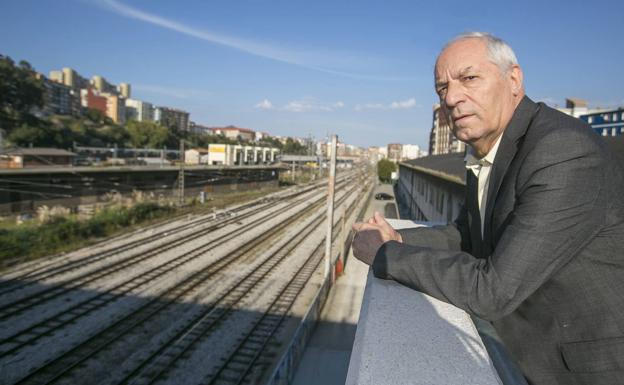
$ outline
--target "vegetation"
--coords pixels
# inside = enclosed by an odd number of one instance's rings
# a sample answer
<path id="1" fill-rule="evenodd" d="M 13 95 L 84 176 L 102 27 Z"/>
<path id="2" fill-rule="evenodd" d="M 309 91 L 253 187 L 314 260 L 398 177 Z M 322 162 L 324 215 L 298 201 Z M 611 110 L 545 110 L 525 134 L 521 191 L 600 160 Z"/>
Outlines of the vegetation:
<path id="1" fill-rule="evenodd" d="M 21 60 L 17 66 L 11 58 L 4 56 L 0 54 L 0 128 L 9 131 L 24 124 L 29 125 L 38 125 L 38 120 L 31 112 L 33 108 L 42 107 L 44 102 L 43 96 L 44 88 L 42 80 L 38 79 L 35 72 L 29 63 Z"/>
<path id="2" fill-rule="evenodd" d="M 173 208 L 148 202 L 137 204 L 129 208 L 125 207 L 108 208 L 95 214 L 89 220 L 81 220 L 75 216 L 56 216 L 44 223 L 32 222 L 0 229 L 0 260 L 23 258 L 30 259 L 63 251 L 85 244 L 89 240 L 109 236 L 123 228 L 138 224 L 164 216 L 172 212 Z"/>
<path id="3" fill-rule="evenodd" d="M 34 146 L 41 147 L 70 148 L 75 144 L 84 146 L 105 147 L 115 146 L 130 148 L 179 148 L 180 141 L 184 140 L 187 147 L 206 147 L 211 143 L 254 145 L 283 148 L 290 154 L 306 154 L 305 147 L 291 139 L 284 145 L 277 139 L 268 137 L 263 139 L 258 143 L 251 143 L 240 138 L 231 139 L 221 135 L 200 134 L 181 131 L 174 126 L 168 128 L 155 122 L 146 122 L 130 121 L 123 125 L 117 124 L 100 111 L 92 109 L 86 110 L 81 117 L 65 116 L 53 116 L 44 119 L 36 117 L 34 113 L 44 107 L 45 97 L 45 88 L 42 80 L 38 78 L 35 71 L 28 62 L 22 61 L 16 65 L 11 58 L 0 55 L 0 132 L 10 144 L 22 147 Z"/>
<path id="4" fill-rule="evenodd" d="M 291 138 L 287 138 L 286 142 L 283 147 L 282 149 L 282 153 L 284 154 L 297 155 L 308 155 L 308 148 L 304 146 L 300 143 L 296 141 Z"/>
<path id="5" fill-rule="evenodd" d="M 391 161 L 386 159 L 381 159 L 377 164 L 377 172 L 379 179 L 382 183 L 392 183 L 391 176 L 392 172 L 396 171 L 397 167 L 395 163 Z"/>
<path id="6" fill-rule="evenodd" d="M 5 219 L 0 221 L 0 270 L 5 266 L 61 252 L 71 251 L 95 242 L 103 238 L 127 232 L 129 228 L 166 219 L 179 214 L 200 214 L 259 198 L 280 189 L 276 187 L 267 187 L 258 190 L 210 194 L 209 202 L 201 206 L 197 199 L 190 200 L 190 204 L 181 207 L 165 206 L 149 201 L 136 201 L 132 207 L 116 205 L 95 213 L 90 219 L 80 219 L 77 215 L 67 214 L 68 210 L 57 207 L 47 210 L 47 215 L 39 217 L 41 221 L 33 220 L 18 224 L 11 220 Z"/>

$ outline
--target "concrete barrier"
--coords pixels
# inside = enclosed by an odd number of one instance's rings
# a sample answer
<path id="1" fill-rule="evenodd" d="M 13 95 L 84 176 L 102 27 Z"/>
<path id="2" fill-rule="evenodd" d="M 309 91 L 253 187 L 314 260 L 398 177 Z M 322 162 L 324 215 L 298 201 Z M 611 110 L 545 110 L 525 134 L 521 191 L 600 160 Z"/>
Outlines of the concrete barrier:
<path id="1" fill-rule="evenodd" d="M 392 281 L 375 278 L 369 270 L 369 274 L 346 381 L 347 385 L 421 384 L 434 385 L 498 385 L 502 383 L 489 355 L 470 316 L 462 310 L 451 305 Z M 398 222 L 392 222 L 396 229 Z"/>

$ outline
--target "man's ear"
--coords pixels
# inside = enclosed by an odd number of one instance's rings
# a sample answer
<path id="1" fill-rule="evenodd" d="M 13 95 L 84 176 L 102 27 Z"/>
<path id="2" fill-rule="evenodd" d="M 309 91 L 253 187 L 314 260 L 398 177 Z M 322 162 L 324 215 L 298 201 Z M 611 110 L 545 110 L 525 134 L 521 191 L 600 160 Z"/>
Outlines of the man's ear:
<path id="1" fill-rule="evenodd" d="M 511 67 L 508 72 L 508 79 L 510 79 L 512 92 L 514 96 L 518 96 L 523 90 L 523 73 L 519 65 L 516 64 Z"/>

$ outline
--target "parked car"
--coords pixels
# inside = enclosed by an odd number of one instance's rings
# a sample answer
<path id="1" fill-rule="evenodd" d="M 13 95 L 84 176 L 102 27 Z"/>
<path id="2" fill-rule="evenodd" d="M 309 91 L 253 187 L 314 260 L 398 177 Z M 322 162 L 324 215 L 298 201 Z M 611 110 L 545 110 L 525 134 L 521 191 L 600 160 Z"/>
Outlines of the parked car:
<path id="1" fill-rule="evenodd" d="M 379 193 L 375 194 L 375 199 L 380 200 L 392 200 L 395 198 L 391 195 L 386 193 Z"/>

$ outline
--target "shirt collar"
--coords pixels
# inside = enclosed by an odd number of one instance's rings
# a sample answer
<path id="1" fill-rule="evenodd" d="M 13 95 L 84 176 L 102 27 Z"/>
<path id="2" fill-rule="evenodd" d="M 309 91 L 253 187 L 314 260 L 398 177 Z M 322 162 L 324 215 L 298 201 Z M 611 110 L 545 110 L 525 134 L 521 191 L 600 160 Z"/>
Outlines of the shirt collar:
<path id="1" fill-rule="evenodd" d="M 503 135 L 501 134 L 498 138 L 494 145 L 488 153 L 487 155 L 482 158 L 478 158 L 474 155 L 474 151 L 469 146 L 466 155 L 464 159 L 466 168 L 474 170 L 481 167 L 485 165 L 489 166 L 493 165 L 499 145 Z"/>

